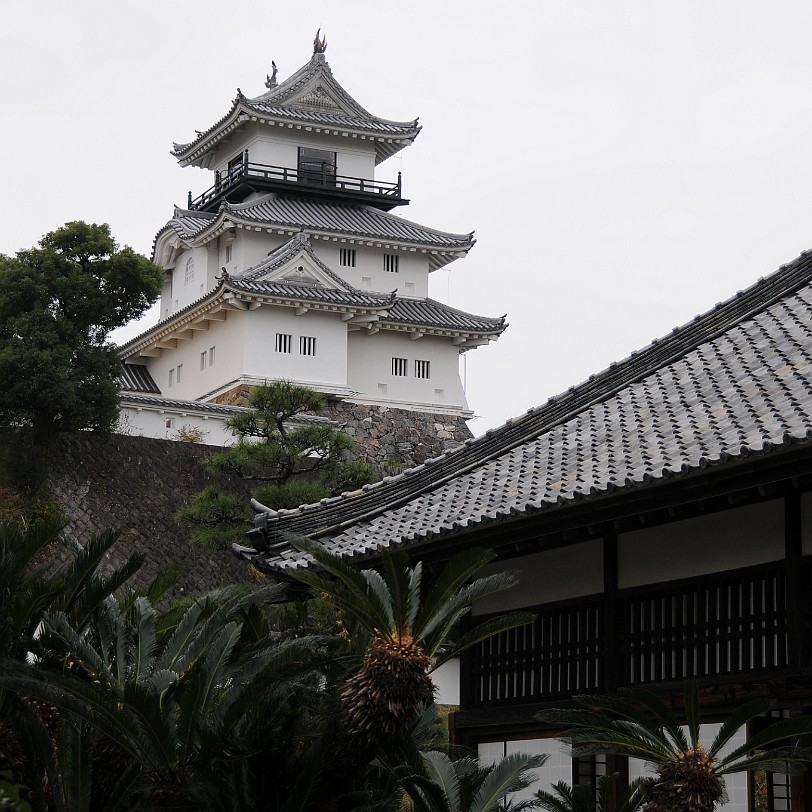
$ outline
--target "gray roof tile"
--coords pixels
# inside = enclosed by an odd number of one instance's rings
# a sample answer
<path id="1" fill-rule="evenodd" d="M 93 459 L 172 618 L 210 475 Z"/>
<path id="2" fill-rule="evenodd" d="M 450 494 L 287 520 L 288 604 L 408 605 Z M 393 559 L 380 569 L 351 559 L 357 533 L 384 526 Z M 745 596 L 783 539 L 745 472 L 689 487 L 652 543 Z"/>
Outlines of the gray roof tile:
<path id="1" fill-rule="evenodd" d="M 457 234 L 432 229 L 369 206 L 310 200 L 303 197 L 287 196 L 271 193 L 259 199 L 241 204 L 225 204 L 216 215 L 176 209 L 173 218 L 157 233 L 154 245 L 163 233 L 171 229 L 185 241 L 194 241 L 226 218 L 247 225 L 261 224 L 267 226 L 314 233 L 342 235 L 367 241 L 419 247 L 433 253 L 428 254 L 430 267 L 436 269 L 469 250 L 474 245 L 473 233 Z"/>
<path id="2" fill-rule="evenodd" d="M 385 140 L 375 142 L 377 163 L 391 156 L 416 137 L 420 130 L 417 119 L 410 121 L 393 121 L 374 116 L 350 96 L 335 79 L 323 54 L 314 54 L 310 61 L 282 83 L 257 98 L 246 98 L 239 89 L 229 111 L 213 125 L 199 134 L 193 142 L 174 145 L 172 153 L 180 159 L 187 158 L 213 137 L 217 138 L 219 129 L 228 123 L 232 123 L 239 114 L 257 114 L 287 121 L 308 123 L 334 129 L 383 136 Z M 315 90 L 316 85 L 322 86 L 318 97 L 301 96 L 309 84 Z"/>
<path id="3" fill-rule="evenodd" d="M 681 477 L 706 466 L 732 464 L 744 455 L 781 451 L 789 445 L 812 442 L 812 256 L 807 254 L 732 299 L 562 395 L 442 457 L 356 493 L 306 510 L 272 512 L 258 518 L 272 541 L 287 531 L 321 538 L 329 547 L 355 557 L 373 556 L 380 545 L 407 545 L 512 515 L 555 509 L 622 489 L 646 487 L 669 477 Z M 269 572 L 278 572 L 308 564 L 297 552 L 285 548 L 279 553 L 241 553 Z"/>

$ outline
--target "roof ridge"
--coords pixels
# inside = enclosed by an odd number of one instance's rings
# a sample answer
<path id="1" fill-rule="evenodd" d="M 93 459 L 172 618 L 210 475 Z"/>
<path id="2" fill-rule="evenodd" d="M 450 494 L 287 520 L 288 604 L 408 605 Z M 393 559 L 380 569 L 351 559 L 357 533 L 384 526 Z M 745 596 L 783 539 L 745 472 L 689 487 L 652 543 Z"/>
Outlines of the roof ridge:
<path id="1" fill-rule="evenodd" d="M 463 447 L 451 450 L 421 465 L 337 499 L 317 512 L 318 504 L 281 512 L 270 518 L 284 523 L 286 529 L 317 535 L 378 515 L 384 505 L 387 510 L 409 501 L 425 490 L 432 489 L 479 466 L 485 461 L 504 454 L 521 444 L 564 422 L 585 409 L 612 396 L 625 387 L 722 334 L 810 282 L 812 275 L 812 253 L 806 251 L 789 263 L 680 327 L 675 328 L 664 339 L 658 339 L 559 395 L 477 438 L 466 441 Z M 355 509 L 363 495 L 368 495 L 361 510 Z M 437 467 L 450 466 L 438 479 Z M 315 512 L 328 521 L 316 522 Z M 369 491 L 379 494 L 370 503 Z"/>

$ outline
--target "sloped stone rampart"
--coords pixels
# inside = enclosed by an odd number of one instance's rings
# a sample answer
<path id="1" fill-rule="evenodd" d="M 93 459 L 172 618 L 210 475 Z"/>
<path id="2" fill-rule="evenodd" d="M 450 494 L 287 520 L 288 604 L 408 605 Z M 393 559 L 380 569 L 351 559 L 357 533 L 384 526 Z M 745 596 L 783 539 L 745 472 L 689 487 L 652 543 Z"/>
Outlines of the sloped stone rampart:
<path id="1" fill-rule="evenodd" d="M 103 440 L 89 433 L 62 437 L 49 464 L 48 484 L 51 491 L 68 515 L 67 533 L 80 542 L 109 528 L 120 529 L 122 537 L 108 557 L 110 567 L 122 564 L 132 552 L 142 552 L 147 557 L 136 582 L 146 587 L 164 567 L 175 565 L 184 573 L 170 598 L 195 595 L 224 584 L 245 581 L 249 576 L 248 567 L 226 551 L 202 550 L 189 544 L 190 529 L 175 522 L 176 512 L 196 493 L 211 484 L 227 485 L 227 481 L 209 473 L 202 463 L 205 457 L 218 449 L 210 446 L 119 434 Z M 464 441 L 471 435 L 462 417 L 423 413 L 331 401 L 325 414 L 339 423 L 356 442 L 358 458 L 376 465 L 382 473 L 393 473 L 421 463 Z M 245 487 L 246 504 L 249 498 L 249 487 Z M 228 480 L 228 486 L 234 488 L 234 480 Z"/>
<path id="2" fill-rule="evenodd" d="M 138 585 L 147 586 L 161 570 L 171 565 L 179 566 L 183 575 L 169 597 L 194 596 L 223 584 L 243 582 L 249 577 L 248 565 L 234 558 L 229 551 L 202 550 L 189 544 L 190 530 L 174 521 L 177 511 L 194 494 L 206 487 L 222 481 L 205 470 L 203 458 L 217 449 L 200 445 L 133 436 L 115 435 L 105 441 L 88 433 L 61 438 L 50 465 L 48 485 L 56 500 L 62 504 L 68 516 L 67 534 L 82 543 L 93 535 L 111 528 L 121 530 L 121 538 L 108 555 L 109 567 L 122 565 L 133 552 L 141 552 L 147 557 L 136 579 Z"/>

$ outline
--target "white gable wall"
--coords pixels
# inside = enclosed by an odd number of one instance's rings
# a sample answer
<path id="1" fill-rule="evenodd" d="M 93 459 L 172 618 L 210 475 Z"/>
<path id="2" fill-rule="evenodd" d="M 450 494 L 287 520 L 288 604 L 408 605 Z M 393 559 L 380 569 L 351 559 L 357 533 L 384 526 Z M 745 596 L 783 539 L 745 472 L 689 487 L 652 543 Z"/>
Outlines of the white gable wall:
<path id="1" fill-rule="evenodd" d="M 413 341 L 407 333 L 385 330 L 369 335 L 366 330 L 349 332 L 348 386 L 376 400 L 420 404 L 435 403 L 440 406 L 448 406 L 467 409 L 467 403 L 459 375 L 459 352 L 449 339 L 429 336 Z M 430 378 L 424 379 L 415 377 L 415 360 L 429 361 Z M 393 374 L 393 358 L 406 358 L 407 375 L 401 377 Z"/>

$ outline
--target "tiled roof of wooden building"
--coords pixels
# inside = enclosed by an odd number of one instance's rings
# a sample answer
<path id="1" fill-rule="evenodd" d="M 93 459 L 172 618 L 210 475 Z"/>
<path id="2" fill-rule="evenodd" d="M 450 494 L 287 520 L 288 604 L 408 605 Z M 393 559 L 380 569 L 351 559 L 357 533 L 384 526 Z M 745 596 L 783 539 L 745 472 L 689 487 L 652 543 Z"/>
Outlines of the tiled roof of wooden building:
<path id="1" fill-rule="evenodd" d="M 710 467 L 733 466 L 747 457 L 780 454 L 800 444 L 812 445 L 812 254 L 806 253 L 774 274 L 578 386 L 456 450 L 357 492 L 294 510 L 260 514 L 257 519 L 267 527 L 256 551 L 236 551 L 270 573 L 308 565 L 309 559 L 284 544 L 284 533 L 306 534 L 351 557 L 370 557 L 383 545 L 415 546 L 505 519 L 560 509 L 579 501 L 595 501 L 628 491 L 650 488 L 669 479 L 685 478 Z"/>

